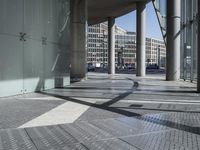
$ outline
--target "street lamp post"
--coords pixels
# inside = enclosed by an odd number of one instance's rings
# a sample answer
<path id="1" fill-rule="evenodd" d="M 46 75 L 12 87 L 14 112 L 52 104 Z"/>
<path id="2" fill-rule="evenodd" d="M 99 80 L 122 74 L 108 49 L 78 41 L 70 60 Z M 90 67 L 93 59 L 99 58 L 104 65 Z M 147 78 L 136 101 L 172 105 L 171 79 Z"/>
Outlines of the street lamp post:
<path id="1" fill-rule="evenodd" d="M 121 68 L 123 68 L 124 64 L 123 51 L 124 53 L 124 47 L 121 47 L 122 56 L 121 57 Z"/>
<path id="2" fill-rule="evenodd" d="M 105 30 L 103 30 L 103 38 L 102 36 L 103 40 L 102 38 L 103 51 L 103 68 L 105 68 L 105 42 L 104 44 L 105 38 Z"/>
<path id="3" fill-rule="evenodd" d="M 158 64 L 159 69 L 161 64 L 160 53 L 160 45 L 158 45 L 157 50 L 157 54 Z"/>
<path id="4" fill-rule="evenodd" d="M 103 68 L 105 68 L 105 54 L 104 41 L 104 33 L 103 31 L 102 42 L 103 54 Z"/>

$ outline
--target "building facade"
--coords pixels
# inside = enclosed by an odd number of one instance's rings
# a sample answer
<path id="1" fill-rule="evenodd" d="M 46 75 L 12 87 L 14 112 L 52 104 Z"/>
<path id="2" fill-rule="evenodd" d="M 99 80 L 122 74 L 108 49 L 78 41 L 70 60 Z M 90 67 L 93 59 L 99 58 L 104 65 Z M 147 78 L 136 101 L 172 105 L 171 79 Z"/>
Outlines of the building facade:
<path id="1" fill-rule="evenodd" d="M 101 66 L 107 66 L 108 64 L 108 37 L 107 22 L 103 23 L 102 23 L 94 25 L 88 27 L 88 46 L 87 59 L 87 63 L 94 64 L 92 65 L 101 64 Z M 136 64 L 136 33 L 134 32 L 129 32 L 115 25 L 115 62 L 116 66 L 127 65 L 131 65 L 135 66 Z M 156 64 L 161 67 L 165 67 L 166 57 L 166 49 L 164 41 L 158 39 L 150 38 L 146 37 L 146 65 L 152 64 Z"/>
<path id="2" fill-rule="evenodd" d="M 41 1 L 29 0 L 31 1 L 21 0 L 12 1 L 10 0 L 0 1 L 0 22 L 1 20 L 0 29 L 0 75 L 0 97 L 21 94 L 49 89 L 57 87 L 62 87 L 70 84 L 70 71 L 69 67 L 70 62 L 69 58 L 70 44 L 70 0 L 56 1 Z"/>
<path id="3" fill-rule="evenodd" d="M 149 1 L 137 0 L 139 1 L 132 0 L 128 1 L 120 0 L 109 2 L 109 7 L 105 0 L 53 0 L 49 1 L 23 0 L 2 0 L 0 3 L 0 21 L 1 19 L 0 29 L 0 97 L 45 90 L 57 87 L 62 87 L 69 84 L 71 79 L 85 79 L 87 75 L 86 72 L 86 53 L 88 56 L 88 63 L 99 63 L 104 65 L 108 65 L 108 46 L 109 48 L 109 56 L 113 56 L 113 43 L 112 38 L 107 39 L 115 34 L 116 44 L 115 43 L 116 50 L 115 55 L 116 65 L 135 64 L 136 53 L 138 57 L 137 61 L 139 76 L 145 76 L 145 64 L 165 64 L 165 45 L 162 41 L 150 38 L 146 38 L 146 59 L 144 59 L 145 51 L 145 26 L 146 14 L 145 10 L 146 5 Z M 167 46 L 167 61 L 166 81 L 175 81 L 180 79 L 180 77 L 186 80 L 197 80 L 198 92 L 200 92 L 200 41 L 200 30 L 199 13 L 200 1 L 196 0 L 175 0 L 154 0 L 155 5 L 155 9 L 164 39 L 167 38 L 166 44 Z M 115 20 L 115 18 L 126 14 L 126 13 L 137 9 L 137 15 L 136 19 L 137 27 L 137 33 L 141 37 L 136 39 L 135 33 L 128 32 L 116 26 L 115 27 L 115 32 L 113 32 L 113 26 L 109 26 L 105 23 L 89 27 L 88 38 L 86 40 L 87 24 L 95 24 L 107 20 Z M 86 51 L 86 44 L 88 44 L 88 55 Z M 136 44 L 140 45 L 136 51 Z M 108 27 L 110 32 L 108 37 Z M 109 64 L 115 62 L 111 60 Z M 110 9 L 101 9 L 106 7 Z"/>
<path id="4" fill-rule="evenodd" d="M 198 71 L 200 68 L 198 69 L 198 53 L 199 55 L 198 50 L 200 46 L 198 46 L 198 25 L 199 21 L 198 16 L 198 9 L 199 11 L 198 4 L 199 0 L 184 0 L 170 1 L 170 2 L 166 0 L 155 0 L 153 3 L 158 19 L 161 29 L 164 38 L 166 42 L 167 33 L 169 33 L 169 35 L 167 36 L 173 35 L 169 32 L 166 31 L 169 30 L 169 31 L 173 28 L 174 32 L 174 33 L 173 37 L 168 37 L 168 38 L 170 42 L 166 43 L 169 47 L 167 49 L 169 57 L 168 60 L 168 69 L 167 69 L 169 73 L 170 74 L 177 74 L 177 78 L 181 78 L 181 79 L 193 81 L 197 81 L 198 77 Z M 167 19 L 167 15 L 169 15 L 168 18 L 174 18 L 174 20 Z M 200 81 L 199 83 L 199 92 L 200 90 Z M 173 73 L 169 72 L 171 70 L 173 70 Z M 173 4 L 169 3 L 173 1 Z M 177 10 L 175 11 L 171 10 L 173 9 Z M 173 25 L 176 24 L 176 26 Z M 172 14 L 175 13 L 177 14 Z M 173 17 L 176 16 L 178 17 Z"/>

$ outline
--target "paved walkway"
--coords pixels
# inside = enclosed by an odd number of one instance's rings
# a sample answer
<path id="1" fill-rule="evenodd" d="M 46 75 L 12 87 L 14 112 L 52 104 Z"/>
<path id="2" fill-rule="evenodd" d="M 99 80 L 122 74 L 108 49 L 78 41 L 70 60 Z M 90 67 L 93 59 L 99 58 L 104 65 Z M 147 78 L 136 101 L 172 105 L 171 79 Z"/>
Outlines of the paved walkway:
<path id="1" fill-rule="evenodd" d="M 200 96 L 195 91 L 195 84 L 187 82 L 166 82 L 162 76 L 155 75 L 144 78 L 138 78 L 132 75 L 120 75 L 110 76 L 103 74 L 90 73 L 87 81 L 73 83 L 71 86 L 60 89 L 54 89 L 39 93 L 33 93 L 24 95 L 5 98 L 0 98 L 0 150 L 80 150 L 84 149 L 97 150 L 174 150 L 200 150 Z"/>

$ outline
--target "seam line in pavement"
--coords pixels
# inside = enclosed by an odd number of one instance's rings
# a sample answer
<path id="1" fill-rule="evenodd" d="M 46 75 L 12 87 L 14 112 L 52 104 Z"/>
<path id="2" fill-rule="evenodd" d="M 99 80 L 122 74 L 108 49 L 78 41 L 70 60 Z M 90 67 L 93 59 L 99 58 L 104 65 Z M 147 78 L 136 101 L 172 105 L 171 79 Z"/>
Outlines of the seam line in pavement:
<path id="1" fill-rule="evenodd" d="M 39 150 L 36 145 L 32 138 L 31 137 L 28 133 L 26 129 L 24 127 L 24 130 L 26 133 L 28 137 L 36 149 L 37 150 Z"/>
<path id="2" fill-rule="evenodd" d="M 106 102 L 103 104 L 101 105 L 104 106 L 108 106 L 113 104 L 123 99 L 129 95 L 136 90 L 137 90 L 138 85 L 139 86 L 138 82 L 134 82 L 133 80 L 129 79 L 130 80 L 133 82 L 133 87 L 132 85 L 131 89 L 127 90 L 125 93 L 119 94 L 120 95 L 116 97 L 110 101 Z"/>
<path id="3" fill-rule="evenodd" d="M 82 143 L 80 143 L 82 146 L 88 150 L 91 150 L 87 147 Z"/>
<path id="4" fill-rule="evenodd" d="M 138 149 L 139 150 L 143 150 L 138 147 L 124 140 L 120 138 L 117 138 L 120 140 L 130 145 L 131 146 L 132 146 Z"/>
<path id="5" fill-rule="evenodd" d="M 75 144 L 79 144 L 86 148 L 88 150 L 90 150 L 84 145 L 85 144 L 81 142 L 70 133 L 64 129 L 61 125 L 58 125 L 59 128 L 64 132 L 68 134 L 73 138 L 79 142 Z"/>
<path id="6" fill-rule="evenodd" d="M 77 140 L 78 143 L 82 143 L 70 133 L 66 130 L 60 125 L 58 125 L 59 128 L 69 135 L 76 140 Z"/>

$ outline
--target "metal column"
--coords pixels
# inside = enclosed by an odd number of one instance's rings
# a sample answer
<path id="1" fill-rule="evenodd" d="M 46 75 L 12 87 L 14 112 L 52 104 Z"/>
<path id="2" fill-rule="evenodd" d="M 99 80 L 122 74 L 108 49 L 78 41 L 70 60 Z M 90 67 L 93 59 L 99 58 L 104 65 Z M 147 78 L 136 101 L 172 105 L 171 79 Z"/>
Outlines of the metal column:
<path id="1" fill-rule="evenodd" d="M 108 18 L 108 70 L 109 68 L 108 73 L 111 74 L 115 74 L 115 19 L 113 18 Z"/>
<path id="2" fill-rule="evenodd" d="M 200 0 L 198 0 L 198 47 L 197 52 L 198 58 L 197 56 L 198 63 L 197 66 L 198 64 L 197 69 L 197 92 L 200 93 Z"/>
<path id="3" fill-rule="evenodd" d="M 167 54 L 166 62 L 167 60 L 166 69 L 166 80 L 169 81 L 175 81 L 179 79 L 180 79 L 180 39 L 181 21 L 181 17 L 180 19 L 181 13 L 181 0 L 167 0 L 167 46 L 166 50 Z"/>
<path id="4" fill-rule="evenodd" d="M 146 35 L 145 37 L 146 29 L 146 3 L 144 2 L 138 2 L 137 5 L 137 47 L 136 52 L 137 66 L 137 70 L 136 75 L 139 76 L 145 76 L 146 74 L 146 67 L 145 63 L 146 55 L 145 51 L 146 49 Z"/>

